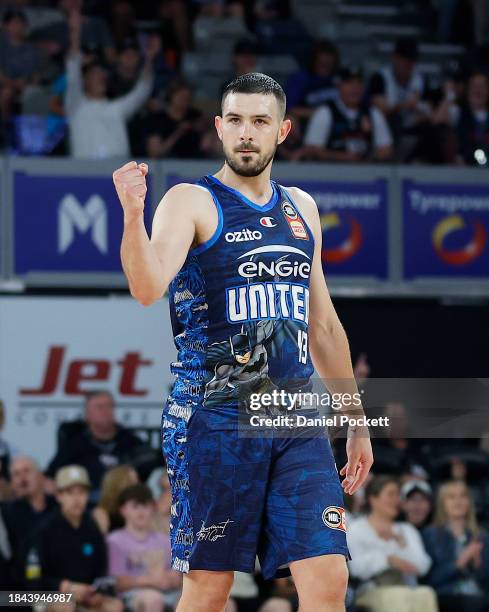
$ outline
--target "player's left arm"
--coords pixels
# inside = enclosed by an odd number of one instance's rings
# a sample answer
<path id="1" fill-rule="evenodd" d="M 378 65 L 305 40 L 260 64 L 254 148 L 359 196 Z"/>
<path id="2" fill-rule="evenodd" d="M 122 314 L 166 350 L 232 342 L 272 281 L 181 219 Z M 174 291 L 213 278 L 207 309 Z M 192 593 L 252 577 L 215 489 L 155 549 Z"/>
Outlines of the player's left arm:
<path id="1" fill-rule="evenodd" d="M 289 188 L 290 193 L 313 234 L 315 245 L 310 280 L 310 296 L 308 332 L 310 353 L 314 366 L 331 393 L 342 393 L 352 397 L 359 392 L 354 376 L 348 340 L 346 334 L 333 305 L 326 283 L 321 263 L 322 233 L 318 210 L 316 204 L 311 196 L 298 188 Z M 340 474 L 346 476 L 342 484 L 346 493 L 352 494 L 364 483 L 373 462 L 373 457 L 368 428 L 356 426 L 349 428 L 347 443 L 348 463 L 340 470 Z M 354 409 L 355 418 L 360 416 L 363 412 L 361 405 Z"/>

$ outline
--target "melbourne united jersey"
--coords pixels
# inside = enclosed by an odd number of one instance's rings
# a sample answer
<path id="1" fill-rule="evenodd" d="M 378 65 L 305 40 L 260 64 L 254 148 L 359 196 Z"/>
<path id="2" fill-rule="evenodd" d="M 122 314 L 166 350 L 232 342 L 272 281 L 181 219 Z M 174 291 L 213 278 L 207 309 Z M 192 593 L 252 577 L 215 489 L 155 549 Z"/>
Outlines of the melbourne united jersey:
<path id="1" fill-rule="evenodd" d="M 178 358 L 170 367 L 176 378 L 168 403 L 168 413 L 188 419 L 195 408 L 202 406 L 213 409 L 238 405 L 241 398 L 250 393 L 259 393 L 275 389 L 304 390 L 313 371 L 308 348 L 309 283 L 314 247 L 313 235 L 288 193 L 283 187 L 272 181 L 273 195 L 266 205 L 258 205 L 208 174 L 197 182 L 211 192 L 218 212 L 218 227 L 209 241 L 190 250 L 185 263 L 170 285 L 169 292 L 171 318 Z"/>

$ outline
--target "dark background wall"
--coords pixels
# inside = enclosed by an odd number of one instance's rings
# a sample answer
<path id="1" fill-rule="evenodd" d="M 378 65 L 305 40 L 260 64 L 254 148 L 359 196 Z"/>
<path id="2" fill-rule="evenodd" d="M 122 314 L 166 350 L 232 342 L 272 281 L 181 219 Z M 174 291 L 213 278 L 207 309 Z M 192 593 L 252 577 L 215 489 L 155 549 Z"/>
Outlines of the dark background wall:
<path id="1" fill-rule="evenodd" d="M 372 377 L 487 377 L 489 373 L 489 304 L 441 304 L 438 300 L 420 299 L 384 299 L 370 298 L 358 299 L 334 298 L 334 304 L 349 338 L 353 361 L 362 352 L 366 353 Z"/>

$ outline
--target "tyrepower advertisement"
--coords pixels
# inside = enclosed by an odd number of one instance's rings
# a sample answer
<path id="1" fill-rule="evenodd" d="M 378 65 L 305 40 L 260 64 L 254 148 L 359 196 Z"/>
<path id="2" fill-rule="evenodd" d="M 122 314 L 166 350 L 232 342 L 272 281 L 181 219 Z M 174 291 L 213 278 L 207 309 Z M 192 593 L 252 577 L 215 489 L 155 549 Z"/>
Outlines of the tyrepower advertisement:
<path id="1" fill-rule="evenodd" d="M 94 389 L 109 389 L 115 397 L 117 421 L 153 437 L 149 441 L 153 446 L 158 447 L 161 412 L 173 378 L 168 365 L 175 357 L 166 298 L 147 308 L 128 297 L 98 298 L 56 298 L 0 297 L 0 398 L 6 406 L 6 425 L 0 435 L 12 445 L 15 451 L 34 456 L 44 468 L 55 452 L 57 430 L 60 422 L 81 417 L 83 410 L 83 394 Z"/>

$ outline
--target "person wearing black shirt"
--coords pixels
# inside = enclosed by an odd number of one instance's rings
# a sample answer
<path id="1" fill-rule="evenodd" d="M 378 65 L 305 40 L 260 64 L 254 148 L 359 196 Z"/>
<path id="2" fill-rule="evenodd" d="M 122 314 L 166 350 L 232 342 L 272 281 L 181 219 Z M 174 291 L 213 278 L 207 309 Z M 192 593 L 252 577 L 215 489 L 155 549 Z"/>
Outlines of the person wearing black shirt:
<path id="1" fill-rule="evenodd" d="M 38 546 L 41 581 L 42 589 L 74 594 L 76 602 L 90 609 L 108 612 L 122 612 L 123 608 L 122 602 L 115 598 L 98 592 L 95 581 L 106 576 L 107 568 L 107 551 L 103 536 L 96 524 L 86 511 L 90 485 L 88 473 L 82 466 L 72 465 L 61 468 L 56 474 L 57 499 L 61 507 L 44 525 L 39 535 Z"/>
<path id="2" fill-rule="evenodd" d="M 5 414 L 6 412 L 4 403 L 0 399 L 0 494 L 2 493 L 9 492 L 9 468 L 11 460 L 12 450 L 9 443 L 2 437 L 2 431 L 5 425 Z"/>
<path id="3" fill-rule="evenodd" d="M 166 93 L 166 106 L 164 111 L 152 114 L 148 117 L 145 129 L 146 135 L 146 154 L 152 158 L 172 157 L 181 158 L 196 158 L 201 157 L 200 142 L 205 126 L 202 121 L 202 113 L 191 106 L 192 98 L 192 92 L 190 87 L 184 80 L 178 79 L 170 84 Z"/>
<path id="4" fill-rule="evenodd" d="M 110 77 L 107 93 L 109 98 L 117 98 L 125 95 L 131 91 L 137 82 L 140 72 L 142 61 L 141 55 L 136 39 L 128 39 L 121 44 L 118 49 L 119 54 L 116 62 L 113 67 Z"/>
<path id="5" fill-rule="evenodd" d="M 386 161 L 392 156 L 392 137 L 386 121 L 381 112 L 364 101 L 364 85 L 362 71 L 357 67 L 343 67 L 338 73 L 338 83 L 339 97 L 337 101 L 330 101 L 325 105 L 319 106 L 309 120 L 302 148 L 295 151 L 292 159 L 296 160 L 307 159 L 311 160 L 352 162 L 367 161 Z"/>
<path id="6" fill-rule="evenodd" d="M 339 61 L 339 54 L 335 45 L 327 39 L 317 40 L 313 47 L 308 67 L 292 74 L 288 80 L 286 88 L 288 110 L 299 122 L 307 121 L 311 116 L 316 108 L 338 98 L 338 93 L 336 88 L 335 79 Z"/>
<path id="7" fill-rule="evenodd" d="M 12 551 L 12 556 L 9 571 L 9 582 L 11 587 L 22 585 L 26 557 L 28 553 L 31 538 L 35 531 L 52 512 L 58 507 L 54 497 L 45 493 L 44 488 L 44 477 L 41 471 L 32 458 L 24 456 L 16 456 L 10 466 L 10 476 L 12 488 L 16 498 L 12 501 L 5 502 L 0 506 Z"/>
<path id="8" fill-rule="evenodd" d="M 85 467 L 88 472 L 92 486 L 92 493 L 90 498 L 92 502 L 98 501 L 100 484 L 105 472 L 110 468 L 130 460 L 131 453 L 144 444 L 139 437 L 126 428 L 116 423 L 114 419 L 114 403 L 111 393 L 104 391 L 94 391 L 87 394 L 85 405 L 85 423 L 77 433 L 60 442 L 57 453 L 47 468 L 46 473 L 51 479 L 60 467 L 70 464 L 76 464 Z"/>
<path id="9" fill-rule="evenodd" d="M 487 165 L 487 158 L 489 154 L 489 78 L 485 73 L 476 72 L 470 76 L 467 85 L 466 101 L 459 107 L 455 107 L 454 116 L 458 139 L 459 162 L 469 165 Z"/>
<path id="10" fill-rule="evenodd" d="M 14 550 L 18 549 L 30 532 L 38 526 L 40 522 L 58 506 L 53 496 L 44 494 L 44 476 L 32 458 L 18 455 L 12 462 L 10 470 L 11 479 L 19 498 L 3 503 L 2 510 L 10 543 Z"/>
<path id="11" fill-rule="evenodd" d="M 0 590 L 8 589 L 11 585 L 9 580 L 10 576 L 10 569 L 11 549 L 7 531 L 2 514 L 2 510 L 0 507 Z"/>

